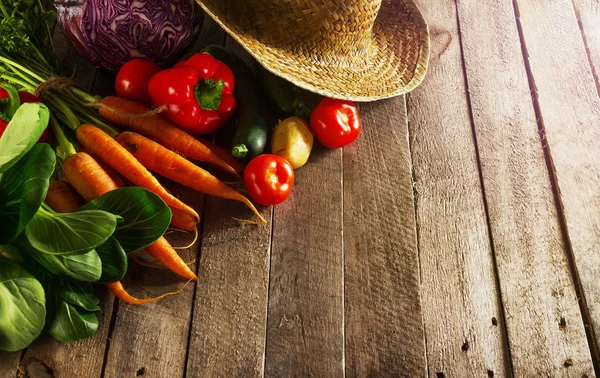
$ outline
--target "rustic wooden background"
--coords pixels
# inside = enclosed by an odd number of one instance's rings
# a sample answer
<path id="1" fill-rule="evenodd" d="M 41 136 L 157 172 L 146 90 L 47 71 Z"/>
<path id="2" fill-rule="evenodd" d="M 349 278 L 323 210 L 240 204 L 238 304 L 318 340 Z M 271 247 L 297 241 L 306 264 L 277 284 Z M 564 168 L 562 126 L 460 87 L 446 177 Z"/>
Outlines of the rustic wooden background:
<path id="1" fill-rule="evenodd" d="M 417 0 L 432 30 L 431 63 L 425 82 L 409 95 L 359 106 L 365 129 L 357 142 L 341 151 L 316 147 L 309 164 L 296 172 L 297 179 L 292 198 L 278 207 L 261 209 L 270 224 L 264 228 L 240 224 L 230 218 L 246 212 L 242 205 L 204 196 L 170 183 L 170 188 L 204 214 L 200 241 L 183 253 L 188 262 L 197 257 L 198 284 L 155 304 L 137 307 L 124 304 L 104 293 L 100 329 L 94 338 L 65 346 L 45 337 L 22 353 L 0 353 L 0 377 L 212 377 L 295 376 L 340 377 L 426 376 L 433 377 L 595 377 L 600 371 L 598 335 L 600 328 L 600 109 L 600 5 L 597 0 Z M 95 70 L 76 57 L 57 28 L 53 35 L 67 74 L 75 67 L 77 83 L 101 95 L 112 93 L 112 76 Z M 165 271 L 134 267 L 126 284 L 139 296 L 150 296 L 179 287 L 182 282 Z M 240 53 L 240 48 L 208 19 L 194 51 L 209 43 L 222 43 Z M 182 246 L 190 237 L 174 234 L 169 239 Z"/>

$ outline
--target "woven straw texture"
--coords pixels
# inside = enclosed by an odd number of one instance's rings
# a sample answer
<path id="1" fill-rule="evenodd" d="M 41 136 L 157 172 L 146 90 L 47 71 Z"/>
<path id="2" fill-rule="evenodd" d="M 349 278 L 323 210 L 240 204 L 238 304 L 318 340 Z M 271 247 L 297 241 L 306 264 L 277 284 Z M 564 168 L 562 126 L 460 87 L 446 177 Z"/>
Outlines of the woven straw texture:
<path id="1" fill-rule="evenodd" d="M 204 10 L 267 69 L 301 87 L 328 97 L 358 101 L 369 101 L 396 96 L 414 89 L 425 77 L 429 56 L 429 33 L 427 25 L 416 5 L 409 0 L 197 0 Z"/>

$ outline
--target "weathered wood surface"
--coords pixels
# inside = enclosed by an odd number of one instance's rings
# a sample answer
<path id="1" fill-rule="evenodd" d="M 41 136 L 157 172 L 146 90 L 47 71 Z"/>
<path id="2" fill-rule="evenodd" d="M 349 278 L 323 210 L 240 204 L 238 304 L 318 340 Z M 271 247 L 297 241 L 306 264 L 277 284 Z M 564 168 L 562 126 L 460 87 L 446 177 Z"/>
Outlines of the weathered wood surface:
<path id="1" fill-rule="evenodd" d="M 12 377 L 16 376 L 18 366 L 19 366 L 20 359 L 22 355 L 22 352 L 10 352 L 0 351 L 0 377 Z"/>
<path id="2" fill-rule="evenodd" d="M 345 308 L 346 377 L 395 377 L 400 376 L 421 377 L 426 375 L 425 344 L 420 297 L 419 268 L 411 172 L 410 153 L 408 149 L 408 128 L 404 96 L 379 102 L 359 105 L 364 128 L 361 136 L 355 143 L 344 150 L 343 160 L 344 188 L 344 256 Z"/>
<path id="3" fill-rule="evenodd" d="M 100 330 L 92 339 L 64 346 L 44 336 L 24 353 L 0 353 L 0 377 L 15 377 L 21 356 L 20 374 L 33 377 L 149 377 L 410 376 L 451 377 L 558 376 L 591 377 L 598 375 L 597 331 L 600 318 L 600 227 L 600 99 L 597 86 L 599 4 L 589 0 L 522 0 L 495 2 L 418 0 L 432 33 L 432 61 L 424 84 L 406 97 L 359 105 L 364 127 L 359 141 L 343 150 L 329 151 L 317 146 L 309 164 L 298 171 L 293 197 L 279 207 L 259 209 L 270 222 L 267 226 L 242 225 L 231 217 L 250 219 L 253 215 L 241 204 L 201 195 L 168 183 L 170 189 L 203 212 L 200 240 L 182 254 L 198 270 L 199 282 L 175 297 L 142 308 L 119 303 L 113 312 L 113 296 L 104 291 Z M 95 70 L 75 55 L 57 29 L 54 39 L 65 71 L 84 87 L 102 95 L 112 93 L 114 76 Z M 183 282 L 166 271 L 134 266 L 126 284 L 136 296 L 150 296 L 180 287 Z M 209 43 L 223 44 L 239 53 L 240 49 L 207 17 L 200 37 L 191 54 Z M 173 234 L 168 237 L 176 245 L 185 245 L 190 235 Z"/>
<path id="4" fill-rule="evenodd" d="M 580 300 L 584 309 L 584 317 L 591 322 L 588 329 L 592 340 L 593 354 L 597 364 L 599 360 L 598 345 L 598 334 L 600 327 L 600 258 L 599 250 L 600 240 L 600 101 L 571 0 L 560 0 L 549 2 L 535 0 L 517 1 L 520 25 L 522 29 L 523 39 L 540 114 L 540 120 L 548 146 L 569 242 L 577 278 L 581 284 Z"/>
<path id="5" fill-rule="evenodd" d="M 600 6 L 600 2 L 593 0 L 573 0 L 573 3 L 579 23 L 590 63 L 598 91 L 600 92 Z"/>
<path id="6" fill-rule="evenodd" d="M 512 3 L 504 1 L 492 2 L 485 7 L 474 0 L 459 0 L 458 5 L 461 38 L 471 106 L 497 266 L 514 376 L 566 376 L 579 377 L 593 374 L 592 363 L 576 292 L 568 261 L 568 250 L 565 245 L 552 189 L 552 185 L 540 137 L 525 67 Z M 564 364 L 571 359 L 572 365 Z"/>
<path id="7" fill-rule="evenodd" d="M 293 194 L 288 200 L 274 209 L 271 262 L 265 374 L 274 377 L 317 376 L 337 377 L 343 375 L 344 367 L 343 251 L 342 246 L 342 150 L 327 151 L 316 145 L 311 156 L 312 160 L 296 172 Z"/>
<path id="8" fill-rule="evenodd" d="M 420 0 L 419 4 L 425 16 L 432 23 L 432 58 L 426 80 L 408 96 L 408 113 L 416 208 L 416 219 L 421 267 L 422 299 L 429 371 L 429 376 L 464 377 L 492 374 L 496 377 L 511 376 L 511 370 L 505 338 L 504 321 L 494 266 L 493 252 L 490 243 L 474 138 L 472 131 L 457 26 L 455 2 L 428 0 Z"/>

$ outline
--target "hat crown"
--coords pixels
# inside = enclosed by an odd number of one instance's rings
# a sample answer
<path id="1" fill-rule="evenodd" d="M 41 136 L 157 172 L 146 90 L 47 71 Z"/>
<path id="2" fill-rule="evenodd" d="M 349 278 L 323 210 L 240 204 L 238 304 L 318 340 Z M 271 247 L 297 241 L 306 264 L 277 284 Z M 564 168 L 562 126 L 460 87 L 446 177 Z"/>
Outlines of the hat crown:
<path id="1" fill-rule="evenodd" d="M 360 54 L 368 47 L 371 40 L 372 29 L 383 0 L 245 0 L 243 8 L 249 7 L 247 14 L 248 25 L 254 28 L 258 34 L 263 36 L 266 43 L 270 44 L 274 47 L 289 47 L 317 54 L 322 58 L 339 55 Z M 241 4 L 236 6 L 238 12 Z"/>

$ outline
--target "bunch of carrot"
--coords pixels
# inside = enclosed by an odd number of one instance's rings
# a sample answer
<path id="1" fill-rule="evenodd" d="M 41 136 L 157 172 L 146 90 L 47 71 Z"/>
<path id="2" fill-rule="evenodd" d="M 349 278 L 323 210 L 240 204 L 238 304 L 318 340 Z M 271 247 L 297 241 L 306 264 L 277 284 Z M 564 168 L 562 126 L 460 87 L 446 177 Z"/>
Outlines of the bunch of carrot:
<path id="1" fill-rule="evenodd" d="M 160 115 L 145 116 L 150 110 L 142 105 L 116 97 L 105 97 L 99 106 L 100 115 L 108 122 L 133 130 L 120 133 L 102 121 L 99 127 L 86 123 L 72 127 L 83 152 L 77 152 L 54 119 L 52 123 L 63 162 L 64 175 L 68 183 L 52 184 L 47 199 L 48 204 L 57 211 L 72 211 L 83 204 L 77 194 L 89 201 L 107 192 L 124 185 L 125 181 L 152 191 L 162 198 L 172 211 L 171 226 L 186 230 L 195 230 L 200 217 L 196 211 L 175 197 L 165 189 L 150 171 L 206 194 L 239 201 L 247 205 L 257 216 L 261 223 L 267 223 L 254 206 L 245 196 L 226 185 L 213 175 L 191 162 L 186 158 L 209 163 L 223 170 L 237 175 L 243 167 L 233 159 L 227 162 L 198 140 L 172 124 Z M 197 280 L 196 276 L 163 236 L 145 251 L 173 272 L 189 280 Z M 147 303 L 163 297 L 147 299 L 137 299 L 126 293 L 120 281 L 106 286 L 118 297 L 128 303 L 135 304 Z M 69 95 L 78 96 L 82 100 L 90 100 L 91 96 L 75 90 Z"/>

